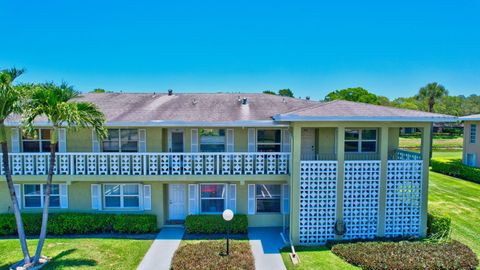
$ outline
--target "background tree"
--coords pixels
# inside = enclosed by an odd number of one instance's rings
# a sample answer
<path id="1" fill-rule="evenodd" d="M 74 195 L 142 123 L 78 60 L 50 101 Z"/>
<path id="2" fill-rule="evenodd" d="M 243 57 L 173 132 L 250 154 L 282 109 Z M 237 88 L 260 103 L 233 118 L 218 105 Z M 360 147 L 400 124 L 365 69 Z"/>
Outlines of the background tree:
<path id="1" fill-rule="evenodd" d="M 269 90 L 265 90 L 261 92 L 265 94 L 278 95 L 273 91 Z"/>
<path id="2" fill-rule="evenodd" d="M 94 89 L 90 92 L 93 93 L 106 93 L 106 90 L 101 88 L 97 88 L 95 89 Z"/>
<path id="3" fill-rule="evenodd" d="M 8 151 L 8 139 L 6 136 L 6 132 L 5 121 L 7 117 L 15 113 L 21 113 L 21 109 L 20 102 L 24 99 L 23 94 L 22 87 L 15 87 L 13 83 L 15 79 L 24 73 L 24 69 L 17 69 L 13 68 L 11 69 L 7 69 L 0 71 L 0 142 L 2 150 L 4 172 L 12 204 L 17 227 L 17 231 L 24 260 L 24 264 L 30 263 L 30 256 L 26 240 L 25 232 L 20 210 L 16 195 L 9 164 Z"/>
<path id="4" fill-rule="evenodd" d="M 436 83 L 438 82 L 432 82 L 434 83 L 430 83 L 425 86 L 421 88 L 416 96 L 417 100 L 422 101 L 426 101 L 428 105 L 428 111 L 430 112 L 434 112 L 434 107 L 437 101 L 445 96 L 448 96 L 448 92 L 443 85 Z"/>
<path id="5" fill-rule="evenodd" d="M 291 97 L 293 98 L 294 96 L 293 92 L 289 89 L 288 88 L 286 89 L 282 89 L 278 91 L 278 95 L 282 96 Z"/>
<path id="6" fill-rule="evenodd" d="M 336 90 L 331 92 L 325 97 L 325 101 L 343 100 L 366 103 L 372 104 L 376 104 L 378 105 L 388 103 L 388 98 L 384 97 L 378 98 L 380 97 L 372 93 L 361 87 L 357 87 L 355 88 L 349 88 L 340 90 Z"/>
<path id="7" fill-rule="evenodd" d="M 106 130 L 104 126 L 105 118 L 102 112 L 93 103 L 74 101 L 81 94 L 74 90 L 73 87 L 65 83 L 58 85 L 51 83 L 44 83 L 35 88 L 27 105 L 24 114 L 24 125 L 27 133 L 34 134 L 34 120 L 41 115 L 47 118 L 53 127 L 50 133 L 50 160 L 47 179 L 45 189 L 44 206 L 42 216 L 42 222 L 39 240 L 33 262 L 34 266 L 39 261 L 47 233 L 48 211 L 50 200 L 50 195 L 56 159 L 56 151 L 58 143 L 58 130 L 63 127 L 75 130 L 82 128 L 92 127 L 100 138 L 106 137 Z"/>

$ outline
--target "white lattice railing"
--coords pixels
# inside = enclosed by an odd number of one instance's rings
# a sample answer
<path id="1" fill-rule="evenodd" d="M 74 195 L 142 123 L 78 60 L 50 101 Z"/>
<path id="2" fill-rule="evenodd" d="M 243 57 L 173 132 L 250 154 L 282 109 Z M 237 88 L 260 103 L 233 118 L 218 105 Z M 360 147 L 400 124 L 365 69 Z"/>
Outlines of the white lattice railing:
<path id="1" fill-rule="evenodd" d="M 55 173 L 65 175 L 237 175 L 270 174 L 288 174 L 290 153 L 263 153 L 257 152 L 255 153 L 57 153 Z M 13 175 L 42 175 L 47 174 L 49 161 L 49 153 L 12 153 L 9 157 L 11 171 Z M 0 171 L 4 175 L 3 165 Z"/>
<path id="2" fill-rule="evenodd" d="M 323 244 L 327 241 L 335 238 L 334 229 L 336 218 L 336 200 L 337 196 L 336 191 L 338 161 L 301 161 L 300 184 L 300 202 L 299 225 L 299 233 L 300 243 L 308 245 Z"/>
<path id="3" fill-rule="evenodd" d="M 397 149 L 398 150 L 393 151 L 389 158 L 391 160 L 422 160 L 422 157 L 420 153 Z"/>
<path id="4" fill-rule="evenodd" d="M 388 166 L 386 200 L 385 236 L 390 237 L 402 237 L 413 236 L 418 237 L 420 233 L 421 207 L 422 203 L 422 183 L 423 161 L 411 160 L 402 160 L 398 161 L 388 161 Z"/>

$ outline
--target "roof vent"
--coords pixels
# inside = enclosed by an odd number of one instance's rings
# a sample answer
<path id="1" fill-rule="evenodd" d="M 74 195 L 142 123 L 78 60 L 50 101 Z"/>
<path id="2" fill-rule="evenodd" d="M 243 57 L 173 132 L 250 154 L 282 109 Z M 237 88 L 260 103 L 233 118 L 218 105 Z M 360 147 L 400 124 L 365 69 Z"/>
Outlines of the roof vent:
<path id="1" fill-rule="evenodd" d="M 248 100 L 245 96 L 242 100 L 242 105 L 247 105 L 248 104 Z"/>
<path id="2" fill-rule="evenodd" d="M 306 100 L 310 100 L 310 96 L 306 96 Z"/>
<path id="3" fill-rule="evenodd" d="M 199 102 L 194 98 L 192 101 L 192 104 L 195 105 Z"/>
<path id="4" fill-rule="evenodd" d="M 172 89 L 168 89 L 168 94 L 170 97 L 173 93 L 173 90 Z"/>
<path id="5" fill-rule="evenodd" d="M 282 100 L 283 103 L 286 103 L 286 99 L 284 97 Z"/>

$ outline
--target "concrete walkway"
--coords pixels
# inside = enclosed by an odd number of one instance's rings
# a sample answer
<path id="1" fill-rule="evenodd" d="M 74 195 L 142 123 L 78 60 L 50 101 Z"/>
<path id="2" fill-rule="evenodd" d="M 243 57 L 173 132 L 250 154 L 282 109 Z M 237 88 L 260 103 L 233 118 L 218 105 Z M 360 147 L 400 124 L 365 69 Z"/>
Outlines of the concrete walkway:
<path id="1" fill-rule="evenodd" d="M 163 228 L 157 236 L 150 248 L 144 257 L 137 270 L 169 270 L 170 266 L 174 253 L 178 247 L 180 243 L 184 233 L 184 228 L 178 228 Z"/>
<path id="2" fill-rule="evenodd" d="M 280 253 L 280 249 L 284 247 L 285 245 L 279 233 L 282 232 L 282 228 L 271 227 L 269 228 L 248 228 L 249 232 L 248 235 L 252 251 L 255 261 L 255 266 L 256 270 L 287 270 L 284 264 Z"/>

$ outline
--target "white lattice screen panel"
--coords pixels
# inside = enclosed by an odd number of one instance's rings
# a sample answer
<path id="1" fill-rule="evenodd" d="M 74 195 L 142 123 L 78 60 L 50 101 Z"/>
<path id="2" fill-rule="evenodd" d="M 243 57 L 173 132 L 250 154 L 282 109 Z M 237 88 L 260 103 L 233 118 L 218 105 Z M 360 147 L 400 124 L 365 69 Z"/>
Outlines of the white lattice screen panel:
<path id="1" fill-rule="evenodd" d="M 380 175 L 380 161 L 345 161 L 345 169 L 344 192 L 343 197 L 344 207 L 343 211 L 346 228 L 346 232 L 343 237 L 345 239 L 367 239 L 376 237 L 378 229 L 379 197 Z"/>
<path id="2" fill-rule="evenodd" d="M 323 244 L 328 240 L 335 238 L 334 229 L 336 218 L 336 192 L 337 170 L 337 161 L 301 161 L 300 198 L 299 232 L 301 244 Z"/>
<path id="3" fill-rule="evenodd" d="M 423 161 L 409 160 L 407 161 L 388 161 L 386 209 L 385 234 L 388 237 L 419 236 L 420 232 L 421 209 L 422 195 L 422 169 Z"/>

